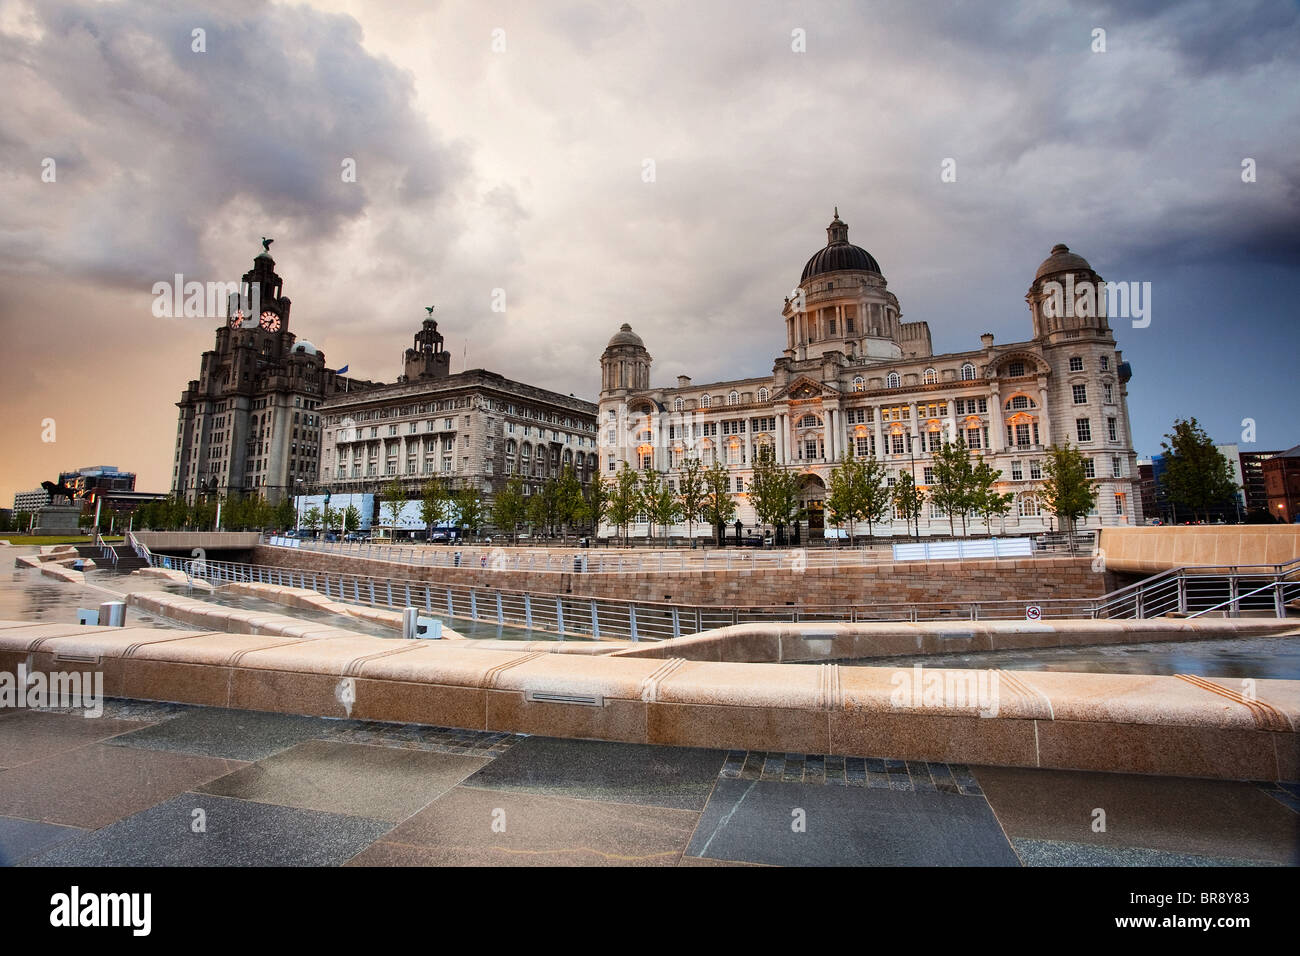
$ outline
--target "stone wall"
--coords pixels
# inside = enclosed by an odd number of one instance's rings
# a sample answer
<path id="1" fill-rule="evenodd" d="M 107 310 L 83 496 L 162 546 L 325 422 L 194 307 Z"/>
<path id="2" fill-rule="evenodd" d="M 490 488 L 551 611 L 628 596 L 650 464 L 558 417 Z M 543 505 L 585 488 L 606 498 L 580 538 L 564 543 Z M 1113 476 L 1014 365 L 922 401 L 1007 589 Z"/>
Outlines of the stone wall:
<path id="1" fill-rule="evenodd" d="M 254 563 L 306 571 L 355 574 L 531 592 L 711 606 L 889 604 L 904 603 L 1009 600 L 1032 602 L 1048 599 L 1096 597 L 1113 589 L 1113 576 L 1093 571 L 1090 557 L 900 563 L 848 568 L 812 568 L 802 572 L 779 569 L 648 572 L 618 574 L 499 571 L 476 567 L 451 568 L 404 565 L 349 556 L 263 547 L 254 550 Z"/>
<path id="2" fill-rule="evenodd" d="M 1207 525 L 1131 528 L 1102 528 L 1098 543 L 1109 569 L 1146 576 L 1176 567 L 1218 565 L 1277 565 L 1300 557 L 1300 525 Z"/>

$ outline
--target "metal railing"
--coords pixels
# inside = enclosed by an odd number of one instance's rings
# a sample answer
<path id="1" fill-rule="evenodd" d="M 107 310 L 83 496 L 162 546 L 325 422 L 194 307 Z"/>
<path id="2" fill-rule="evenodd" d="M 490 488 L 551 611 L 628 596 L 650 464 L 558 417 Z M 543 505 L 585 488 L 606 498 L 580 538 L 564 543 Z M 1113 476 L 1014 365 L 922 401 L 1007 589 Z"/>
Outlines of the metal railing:
<path id="1" fill-rule="evenodd" d="M 102 535 L 96 530 L 94 537 L 94 544 L 101 559 L 107 561 L 111 566 L 116 567 L 118 562 L 118 557 L 114 548 L 106 543 Z"/>

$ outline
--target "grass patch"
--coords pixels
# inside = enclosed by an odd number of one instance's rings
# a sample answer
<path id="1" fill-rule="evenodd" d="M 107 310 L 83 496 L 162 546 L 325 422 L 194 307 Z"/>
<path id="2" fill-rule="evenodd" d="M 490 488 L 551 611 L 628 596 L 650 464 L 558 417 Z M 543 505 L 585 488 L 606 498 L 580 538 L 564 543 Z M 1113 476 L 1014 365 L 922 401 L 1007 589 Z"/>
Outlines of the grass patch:
<path id="1" fill-rule="evenodd" d="M 12 545 L 37 545 L 42 546 L 47 545 L 70 544 L 79 545 L 94 544 L 93 536 L 51 536 L 13 535 L 0 533 L 0 540 L 7 540 Z M 124 537 L 104 537 L 105 542 L 115 542 L 120 543 L 124 541 Z"/>

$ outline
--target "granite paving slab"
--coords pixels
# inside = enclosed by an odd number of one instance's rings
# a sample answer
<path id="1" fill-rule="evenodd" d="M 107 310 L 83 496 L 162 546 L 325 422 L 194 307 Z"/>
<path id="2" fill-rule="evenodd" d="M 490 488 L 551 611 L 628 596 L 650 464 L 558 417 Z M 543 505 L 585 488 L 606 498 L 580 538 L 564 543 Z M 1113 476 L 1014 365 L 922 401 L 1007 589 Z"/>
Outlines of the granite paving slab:
<path id="1" fill-rule="evenodd" d="M 322 734 L 330 722 L 326 718 L 219 708 L 196 708 L 164 722 L 117 737 L 112 743 L 124 747 L 171 751 L 246 761 L 257 761 Z"/>
<path id="2" fill-rule="evenodd" d="M 27 866 L 330 866 L 342 864 L 386 832 L 390 825 L 376 820 L 259 803 L 195 793 L 184 793 L 97 831 L 75 838 L 23 863 Z"/>
<path id="3" fill-rule="evenodd" d="M 0 721 L 0 769 L 15 767 L 131 731 L 142 729 L 139 722 L 118 720 L 105 717 L 94 718 L 71 713 L 57 713 L 40 710 L 19 710 Z"/>
<path id="4" fill-rule="evenodd" d="M 482 789 L 458 786 L 394 829 L 383 840 L 359 855 L 350 865 L 458 866 L 465 865 L 510 866 L 672 866 L 678 863 L 700 816 L 695 811 L 584 800 L 525 792 Z"/>
<path id="5" fill-rule="evenodd" d="M 31 820 L 96 829 L 245 766 L 241 761 L 100 744 L 91 744 L 0 772 L 0 814 Z"/>
<path id="6" fill-rule="evenodd" d="M 199 792 L 259 802 L 383 820 L 394 823 L 403 820 L 489 762 L 485 757 L 467 756 L 319 740 L 307 741 L 195 789 Z"/>
<path id="7" fill-rule="evenodd" d="M 81 828 L 42 823 L 8 817 L 0 817 L 0 866 L 13 866 L 27 858 L 42 852 L 58 844 L 88 832 Z"/>
<path id="8" fill-rule="evenodd" d="M 1273 866 L 1278 864 L 1246 859 L 1192 855 L 1137 847 L 1101 846 L 1067 842 L 1020 839 L 1012 841 L 1025 866 L 1106 867 L 1188 867 Z"/>
<path id="9" fill-rule="evenodd" d="M 701 811 L 727 759 L 727 751 L 541 737 L 530 737 L 520 741 L 466 781 L 467 786 L 506 790 L 516 790 L 588 799 Z"/>
<path id="10" fill-rule="evenodd" d="M 779 865 L 883 866 L 1019 865 L 1019 861 L 984 799 L 944 792 L 909 792 L 861 787 L 777 783 L 765 780 L 719 779 L 687 851 L 691 856 Z"/>
<path id="11" fill-rule="evenodd" d="M 1206 779 L 1038 769 L 978 767 L 973 771 L 994 811 L 1009 837 L 1100 846 L 1129 846 L 1196 856 L 1259 860 L 1300 866 L 1300 830 L 1295 813 L 1252 783 Z"/>

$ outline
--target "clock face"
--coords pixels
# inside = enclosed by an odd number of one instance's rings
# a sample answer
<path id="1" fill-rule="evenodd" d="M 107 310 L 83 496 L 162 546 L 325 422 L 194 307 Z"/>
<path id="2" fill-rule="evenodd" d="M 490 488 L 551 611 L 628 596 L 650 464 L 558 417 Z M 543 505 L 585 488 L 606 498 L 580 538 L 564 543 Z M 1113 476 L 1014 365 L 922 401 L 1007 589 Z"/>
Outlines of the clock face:
<path id="1" fill-rule="evenodd" d="M 236 310 L 230 317 L 228 321 L 229 327 L 232 329 L 237 329 L 241 327 L 245 317 L 242 310 Z"/>
<path id="2" fill-rule="evenodd" d="M 279 316 L 274 313 L 269 311 L 265 311 L 261 315 L 260 323 L 263 330 L 270 332 L 275 332 L 279 331 L 281 324 Z"/>

